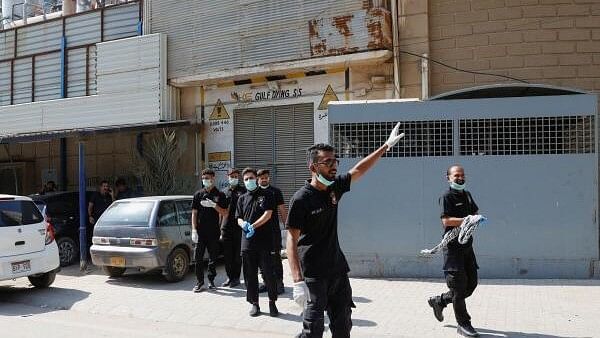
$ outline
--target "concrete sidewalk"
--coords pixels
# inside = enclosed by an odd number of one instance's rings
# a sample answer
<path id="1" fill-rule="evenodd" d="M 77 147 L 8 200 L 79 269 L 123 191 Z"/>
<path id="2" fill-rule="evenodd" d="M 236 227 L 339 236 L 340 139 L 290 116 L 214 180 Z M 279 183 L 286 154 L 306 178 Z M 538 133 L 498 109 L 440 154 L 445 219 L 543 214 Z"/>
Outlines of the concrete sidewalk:
<path id="1" fill-rule="evenodd" d="M 300 309 L 291 301 L 291 288 L 287 287 L 278 304 L 281 314 L 278 319 L 265 315 L 255 318 L 248 317 L 249 306 L 245 300 L 245 290 L 222 288 L 194 295 L 191 291 L 196 279 L 192 273 L 181 283 L 168 284 L 158 275 L 129 274 L 120 278 L 110 279 L 97 270 L 81 275 L 75 266 L 62 270 L 52 288 L 45 290 L 30 289 L 27 279 L 0 283 L 0 326 L 13 337 L 79 337 L 84 333 L 88 337 L 290 337 L 299 332 L 301 327 Z M 467 303 L 475 327 L 486 337 L 545 337 L 550 338 L 573 337 L 600 337 L 600 280 L 484 280 Z M 456 337 L 456 325 L 451 306 L 445 310 L 445 322 L 437 322 L 426 302 L 427 297 L 443 292 L 446 288 L 442 280 L 368 279 L 353 278 L 351 282 L 357 307 L 353 313 L 353 337 Z M 268 311 L 267 298 L 261 296 L 261 309 Z M 223 268 L 219 268 L 218 285 L 224 280 Z"/>

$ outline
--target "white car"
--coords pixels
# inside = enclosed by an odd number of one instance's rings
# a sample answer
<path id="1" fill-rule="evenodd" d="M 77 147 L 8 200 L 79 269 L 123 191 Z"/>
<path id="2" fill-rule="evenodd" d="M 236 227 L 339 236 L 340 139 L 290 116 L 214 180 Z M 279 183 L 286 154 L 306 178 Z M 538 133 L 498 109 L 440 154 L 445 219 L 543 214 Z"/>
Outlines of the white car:
<path id="1" fill-rule="evenodd" d="M 54 239 L 54 232 L 52 226 L 46 222 L 44 217 L 32 199 L 27 197 L 0 194 L 0 281 L 14 279 L 26 276 L 34 287 L 45 288 L 52 284 L 59 269 L 59 254 L 57 245 Z"/>

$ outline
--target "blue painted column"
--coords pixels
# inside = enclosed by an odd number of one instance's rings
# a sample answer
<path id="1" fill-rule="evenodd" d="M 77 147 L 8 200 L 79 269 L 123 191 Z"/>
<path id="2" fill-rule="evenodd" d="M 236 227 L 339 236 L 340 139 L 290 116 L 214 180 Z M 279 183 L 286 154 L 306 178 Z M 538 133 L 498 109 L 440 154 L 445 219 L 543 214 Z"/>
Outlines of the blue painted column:
<path id="1" fill-rule="evenodd" d="M 79 164 L 78 168 L 79 174 L 79 213 L 80 225 L 79 229 L 80 249 L 80 267 L 82 268 L 86 267 L 88 254 L 87 249 L 87 225 L 88 219 L 87 212 L 86 189 L 85 157 L 85 143 L 81 141 L 79 143 Z"/>
<path id="2" fill-rule="evenodd" d="M 61 98 L 66 98 L 67 93 L 66 90 L 66 73 L 65 75 L 66 67 L 66 43 L 67 41 L 66 36 L 63 35 L 61 39 L 60 62 L 60 88 Z"/>

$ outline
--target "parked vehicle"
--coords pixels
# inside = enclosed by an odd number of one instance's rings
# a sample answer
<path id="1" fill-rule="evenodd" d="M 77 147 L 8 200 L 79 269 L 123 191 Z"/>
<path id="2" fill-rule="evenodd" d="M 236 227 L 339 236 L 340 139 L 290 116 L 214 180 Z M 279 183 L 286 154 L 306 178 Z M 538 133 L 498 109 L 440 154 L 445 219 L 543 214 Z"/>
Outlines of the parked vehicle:
<path id="1" fill-rule="evenodd" d="M 50 193 L 43 195 L 34 195 L 30 196 L 42 211 L 45 206 L 47 219 L 54 227 L 56 240 L 59 250 L 60 262 L 61 266 L 67 266 L 76 262 L 79 257 L 79 196 L 79 192 L 74 191 L 62 192 Z M 93 191 L 86 191 L 86 198 L 87 202 L 92 197 Z"/>
<path id="2" fill-rule="evenodd" d="M 188 272 L 193 256 L 193 244 L 191 240 L 191 208 L 192 196 L 155 196 L 126 199 L 114 201 L 99 219 L 94 229 L 91 251 L 92 261 L 96 266 L 102 266 L 106 274 L 112 277 L 121 276 L 127 268 L 134 268 L 142 271 L 161 270 L 167 281 L 174 282 L 182 280 Z"/>
<path id="3" fill-rule="evenodd" d="M 33 287 L 46 288 L 54 282 L 56 274 L 60 270 L 58 248 L 54 236 L 53 226 L 47 222 L 38 208 L 29 197 L 9 195 L 0 195 L 0 280 L 8 280 L 27 276 Z"/>

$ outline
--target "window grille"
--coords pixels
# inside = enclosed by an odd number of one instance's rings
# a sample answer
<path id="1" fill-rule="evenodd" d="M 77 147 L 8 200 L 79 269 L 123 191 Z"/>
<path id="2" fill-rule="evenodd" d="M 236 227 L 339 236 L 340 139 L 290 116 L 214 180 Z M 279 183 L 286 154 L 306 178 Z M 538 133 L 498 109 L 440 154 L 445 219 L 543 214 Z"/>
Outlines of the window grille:
<path id="1" fill-rule="evenodd" d="M 499 119 L 464 119 L 459 121 L 460 137 L 460 155 L 517 155 L 595 153 L 595 125 L 593 116 L 563 116 L 558 117 L 503 118 Z"/>
<path id="2" fill-rule="evenodd" d="M 414 157 L 437 156 L 453 156 L 452 120 L 434 120 L 432 121 L 402 121 L 400 127 L 400 131 L 405 133 L 405 137 L 393 148 L 382 156 L 387 157 Z M 386 141 L 397 122 L 367 122 L 363 123 L 344 123 L 331 125 L 331 143 L 336 149 L 338 156 L 342 158 L 357 158 L 364 157 L 377 149 Z"/>

